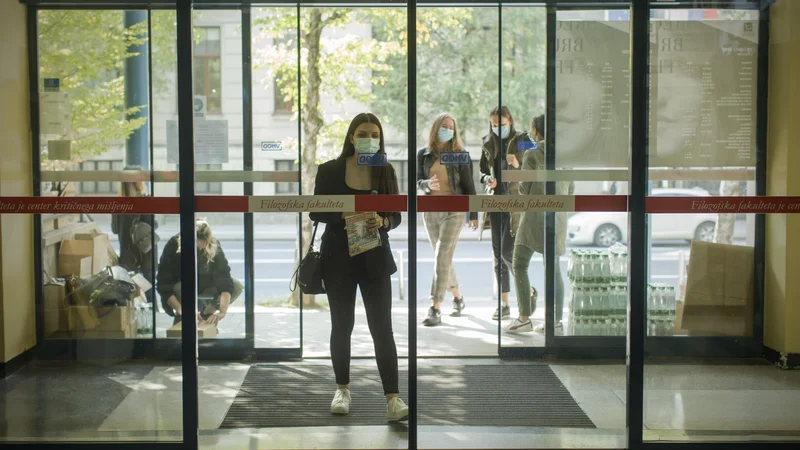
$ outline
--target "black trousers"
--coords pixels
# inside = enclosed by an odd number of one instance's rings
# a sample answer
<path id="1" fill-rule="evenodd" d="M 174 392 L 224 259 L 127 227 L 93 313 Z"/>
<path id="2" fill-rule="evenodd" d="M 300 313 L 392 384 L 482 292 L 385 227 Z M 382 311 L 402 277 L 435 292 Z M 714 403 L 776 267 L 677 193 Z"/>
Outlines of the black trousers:
<path id="1" fill-rule="evenodd" d="M 510 292 L 510 275 L 513 264 L 513 258 L 515 239 L 511 234 L 511 218 L 509 213 L 505 212 L 489 213 L 491 229 L 494 269 L 494 276 L 497 277 L 499 264 L 500 278 L 497 283 L 501 286 L 501 292 L 506 293 Z"/>
<path id="2" fill-rule="evenodd" d="M 346 385 L 350 383 L 351 335 L 354 327 L 355 318 L 356 288 L 360 288 L 366 311 L 368 325 L 373 341 L 376 358 L 385 394 L 394 394 L 399 393 L 398 359 L 395 341 L 393 335 L 391 312 L 392 302 L 391 280 L 389 276 L 370 278 L 361 275 L 366 271 L 346 271 L 329 285 L 328 280 L 334 277 L 326 277 L 326 288 L 328 295 L 332 324 L 330 340 L 331 357 L 337 385 Z"/>

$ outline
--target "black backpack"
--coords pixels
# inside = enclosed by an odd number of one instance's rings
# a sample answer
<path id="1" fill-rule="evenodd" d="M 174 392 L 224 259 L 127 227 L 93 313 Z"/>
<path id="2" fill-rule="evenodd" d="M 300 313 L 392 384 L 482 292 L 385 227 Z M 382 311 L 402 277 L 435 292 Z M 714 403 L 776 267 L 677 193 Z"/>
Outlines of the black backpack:
<path id="1" fill-rule="evenodd" d="M 131 227 L 131 240 L 133 248 L 137 250 L 141 255 L 145 255 L 151 252 L 153 243 L 153 235 L 152 227 L 147 222 L 141 221 L 139 215 L 134 220 Z M 158 236 L 155 234 L 155 240 L 158 241 Z"/>

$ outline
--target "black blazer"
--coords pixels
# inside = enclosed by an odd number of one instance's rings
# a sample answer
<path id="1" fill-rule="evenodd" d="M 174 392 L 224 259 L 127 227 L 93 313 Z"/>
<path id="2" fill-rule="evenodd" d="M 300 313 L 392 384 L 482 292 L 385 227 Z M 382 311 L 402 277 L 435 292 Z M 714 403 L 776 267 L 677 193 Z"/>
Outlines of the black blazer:
<path id="1" fill-rule="evenodd" d="M 401 222 L 401 214 L 397 212 L 379 212 L 379 216 L 388 218 L 390 228 L 380 228 L 380 233 L 382 245 L 353 258 L 349 256 L 347 237 L 341 212 L 313 212 L 309 214 L 312 221 L 326 223 L 325 231 L 322 237 L 323 278 L 328 286 L 336 278 L 348 273 L 352 268 L 354 258 L 365 258 L 366 275 L 370 278 L 389 276 L 395 273 L 397 269 L 389 242 L 388 231 L 398 227 Z M 314 195 L 352 195 L 355 191 L 347 186 L 345 181 L 346 167 L 346 159 L 338 158 L 319 165 L 315 181 Z M 389 194 L 381 191 L 377 194 Z"/>

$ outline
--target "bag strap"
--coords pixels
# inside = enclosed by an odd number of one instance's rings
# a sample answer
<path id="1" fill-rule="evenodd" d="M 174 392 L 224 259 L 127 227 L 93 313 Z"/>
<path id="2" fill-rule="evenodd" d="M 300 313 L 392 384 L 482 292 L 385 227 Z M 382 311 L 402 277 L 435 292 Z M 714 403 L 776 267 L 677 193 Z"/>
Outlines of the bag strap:
<path id="1" fill-rule="evenodd" d="M 290 291 L 293 292 L 296 290 L 298 282 L 299 271 L 305 259 L 305 257 L 301 259 L 301 260 L 293 274 L 290 280 Z M 313 249 L 317 229 L 319 222 L 314 222 L 314 226 L 312 234 L 311 241 L 309 247 L 309 254 Z M 308 253 L 307 253 L 306 257 L 308 257 Z"/>
<path id="2" fill-rule="evenodd" d="M 311 239 L 309 246 L 309 250 L 312 250 L 314 245 L 315 239 L 316 234 L 319 222 L 314 222 L 314 226 Z"/>

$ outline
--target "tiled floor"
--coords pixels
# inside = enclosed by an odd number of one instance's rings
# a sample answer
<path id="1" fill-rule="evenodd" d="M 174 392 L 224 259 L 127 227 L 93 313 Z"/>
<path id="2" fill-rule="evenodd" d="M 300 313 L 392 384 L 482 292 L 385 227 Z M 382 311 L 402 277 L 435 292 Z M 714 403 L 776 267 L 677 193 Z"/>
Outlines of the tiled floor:
<path id="1" fill-rule="evenodd" d="M 497 322 L 490 319 L 496 308 L 487 299 L 486 306 L 470 305 L 469 311 L 465 311 L 462 317 L 455 318 L 449 317 L 449 307 L 445 309 L 442 324 L 435 327 L 418 326 L 418 355 L 425 357 L 458 356 L 493 356 L 497 354 Z M 300 317 L 298 308 L 280 307 L 257 307 L 255 311 L 255 347 L 260 348 L 296 348 L 300 346 L 299 335 Z M 303 353 L 305 357 L 329 357 L 330 314 L 325 308 L 303 311 Z M 357 307 L 352 342 L 352 356 L 374 357 L 374 351 L 363 307 Z M 408 356 L 408 329 L 407 304 L 396 299 L 393 310 L 393 328 L 399 356 Z M 244 307 L 232 306 L 229 313 L 219 326 L 219 338 L 246 338 Z M 544 334 L 532 333 L 515 335 L 502 333 L 502 343 L 503 347 L 541 347 L 545 345 Z M 166 337 L 166 331 L 172 324 L 172 318 L 163 313 L 157 315 L 156 332 L 158 337 Z M 418 324 L 422 322 L 427 312 L 427 306 L 420 306 L 418 310 Z M 544 308 L 538 308 L 533 317 L 534 321 L 544 321 Z"/>
<path id="2" fill-rule="evenodd" d="M 0 382 L 0 428 L 4 438 L 14 440 L 56 439 L 129 440 L 175 440 L 181 437 L 181 371 L 179 365 L 152 365 L 123 362 L 105 365 L 37 362 Z M 768 365 L 647 365 L 646 370 L 645 438 L 655 440 L 703 440 L 800 439 L 800 372 L 783 371 Z M 460 427 L 420 426 L 420 448 L 622 448 L 625 444 L 625 367 L 621 365 L 553 364 L 552 368 L 598 429 L 544 429 L 509 427 Z M 256 429 L 218 430 L 220 425 L 248 369 L 245 364 L 201 364 L 200 369 L 200 418 L 202 447 L 212 449 L 271 448 L 407 448 L 407 430 L 405 426 Z M 441 365 L 464 364 L 464 359 L 427 359 L 419 364 Z M 476 364 L 498 364 L 496 359 L 467 360 Z M 293 364 L 330 364 L 324 359 Z M 375 365 L 373 360 L 355 360 L 354 364 Z"/>

